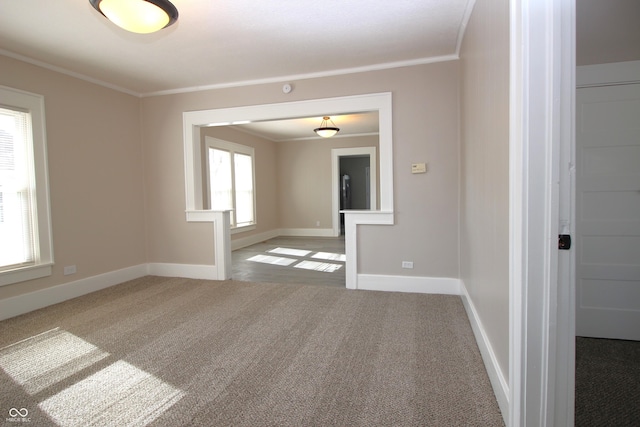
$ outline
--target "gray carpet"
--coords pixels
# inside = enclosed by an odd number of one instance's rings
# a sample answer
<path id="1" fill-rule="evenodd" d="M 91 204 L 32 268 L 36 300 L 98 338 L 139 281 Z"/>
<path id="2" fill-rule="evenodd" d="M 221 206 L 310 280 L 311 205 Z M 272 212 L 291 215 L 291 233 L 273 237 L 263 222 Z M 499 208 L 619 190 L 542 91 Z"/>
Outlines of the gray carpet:
<path id="1" fill-rule="evenodd" d="M 579 427 L 594 427 L 611 426 L 615 427 L 634 426 L 640 426 L 640 341 L 631 341 L 576 337 L 576 370 L 575 425 Z"/>
<path id="2" fill-rule="evenodd" d="M 145 277 L 0 323 L 0 412 L 19 418 L 28 410 L 29 425 L 110 426 L 136 425 L 171 426 L 502 426 L 503 422 L 460 298 L 452 296 L 353 291 L 319 286 L 208 281 L 173 278 Z"/>

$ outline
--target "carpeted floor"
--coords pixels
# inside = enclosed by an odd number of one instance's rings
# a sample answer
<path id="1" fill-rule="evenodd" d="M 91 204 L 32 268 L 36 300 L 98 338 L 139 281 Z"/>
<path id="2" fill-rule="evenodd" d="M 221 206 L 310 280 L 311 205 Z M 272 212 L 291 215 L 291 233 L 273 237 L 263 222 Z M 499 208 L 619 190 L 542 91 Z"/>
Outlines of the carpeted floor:
<path id="1" fill-rule="evenodd" d="M 640 426 L 640 341 L 631 341 L 576 337 L 576 371 L 575 426 L 580 427 L 597 427 L 608 426 L 623 427 Z"/>
<path id="2" fill-rule="evenodd" d="M 9 424 L 26 415 L 31 425 L 106 426 L 438 426 L 503 426 L 503 422 L 460 298 L 453 296 L 351 291 L 329 287 L 145 277 L 0 323 L 0 409 Z"/>

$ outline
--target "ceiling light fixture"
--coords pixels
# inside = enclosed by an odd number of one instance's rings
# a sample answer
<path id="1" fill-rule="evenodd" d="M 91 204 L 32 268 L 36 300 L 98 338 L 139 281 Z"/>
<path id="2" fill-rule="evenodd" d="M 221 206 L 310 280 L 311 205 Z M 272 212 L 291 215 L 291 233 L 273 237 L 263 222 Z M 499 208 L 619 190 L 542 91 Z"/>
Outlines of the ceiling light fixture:
<path id="1" fill-rule="evenodd" d="M 333 136 L 338 133 L 340 129 L 337 127 L 335 125 L 329 116 L 324 116 L 322 121 L 320 127 L 313 130 L 315 131 L 318 135 L 325 138 L 329 138 Z M 332 126 L 328 126 L 330 121 Z"/>
<path id="2" fill-rule="evenodd" d="M 89 0 L 90 4 L 100 13 L 119 27 L 131 32 L 144 34 L 154 32 L 169 26 L 176 22 L 178 18 L 178 11 L 174 5 L 167 0 Z"/>

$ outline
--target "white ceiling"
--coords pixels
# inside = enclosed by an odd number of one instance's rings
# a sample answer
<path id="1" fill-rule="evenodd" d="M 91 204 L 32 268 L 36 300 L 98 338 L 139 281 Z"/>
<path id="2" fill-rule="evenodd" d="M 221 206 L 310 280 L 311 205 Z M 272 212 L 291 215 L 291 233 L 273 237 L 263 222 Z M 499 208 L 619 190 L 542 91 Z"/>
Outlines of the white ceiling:
<path id="1" fill-rule="evenodd" d="M 265 138 L 277 142 L 290 141 L 323 140 L 312 131 L 319 127 L 322 121 L 322 117 L 313 117 L 311 118 L 300 118 L 249 123 L 233 126 L 239 130 Z M 378 135 L 379 131 L 379 116 L 377 111 L 372 112 L 349 114 L 341 114 L 330 116 L 331 120 L 340 130 L 334 138 L 373 135 Z"/>
<path id="2" fill-rule="evenodd" d="M 85 0 L 0 0 L 0 53 L 72 73 L 136 95 L 154 94 L 188 89 L 222 87 L 263 82 L 280 82 L 308 77 L 423 63 L 456 58 L 465 23 L 473 5 L 474 0 L 325 0 L 321 2 L 306 0 L 287 1 L 229 0 L 172 0 L 180 15 L 177 23 L 157 33 L 144 35 L 126 32 L 108 21 Z"/>
<path id="3" fill-rule="evenodd" d="M 181 15 L 176 24 L 157 33 L 144 35 L 129 33 L 115 26 L 93 9 L 88 0 L 0 0 L 0 53 L 52 69 L 60 71 L 138 96 L 260 83 L 282 83 L 306 78 L 432 62 L 457 58 L 464 29 L 475 0 L 362 0 L 313 2 L 309 0 L 172 0 Z M 580 0 L 576 2 L 577 65 L 640 59 L 640 0 Z M 320 117 L 244 125 L 244 129 L 276 141 L 307 138 L 320 121 Z M 341 116 L 329 111 L 340 130 L 340 135 L 377 133 L 377 117 L 366 115 Z"/>

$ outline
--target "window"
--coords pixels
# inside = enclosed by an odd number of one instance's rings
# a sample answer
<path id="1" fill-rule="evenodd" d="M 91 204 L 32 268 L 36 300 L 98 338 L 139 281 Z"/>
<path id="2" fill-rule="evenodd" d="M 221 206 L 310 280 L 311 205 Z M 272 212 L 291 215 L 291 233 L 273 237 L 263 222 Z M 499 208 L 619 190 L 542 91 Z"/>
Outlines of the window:
<path id="1" fill-rule="evenodd" d="M 47 176 L 43 97 L 13 89 L 0 86 L 0 285 L 4 285 L 51 275 L 52 256 L 50 214 Z"/>
<path id="2" fill-rule="evenodd" d="M 252 226 L 256 223 L 255 218 L 254 148 L 222 140 L 206 137 L 206 150 L 208 196 L 210 209 L 215 210 L 231 210 L 231 228 L 235 229 Z"/>

